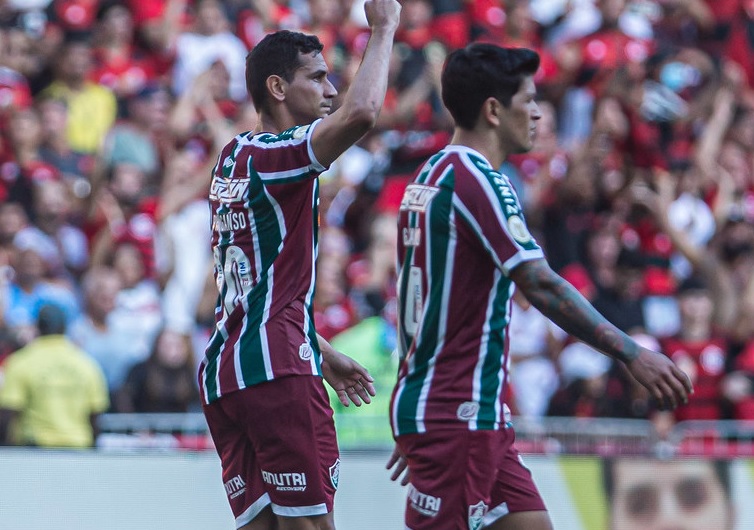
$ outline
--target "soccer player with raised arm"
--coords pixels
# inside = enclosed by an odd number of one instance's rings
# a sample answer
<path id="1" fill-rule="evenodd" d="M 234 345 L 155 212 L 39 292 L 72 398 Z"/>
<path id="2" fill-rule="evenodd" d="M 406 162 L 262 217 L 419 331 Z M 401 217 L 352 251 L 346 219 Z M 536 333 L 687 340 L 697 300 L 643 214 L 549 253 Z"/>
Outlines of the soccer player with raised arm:
<path id="1" fill-rule="evenodd" d="M 328 69 L 321 53 L 323 47 L 317 37 L 283 30 L 266 36 L 247 56 L 246 85 L 259 115 L 257 129 L 236 136 L 223 149 L 213 172 L 210 193 L 215 278 L 219 292 L 215 326 L 198 373 L 206 420 L 222 464 L 222 476 L 237 528 L 247 530 L 334 530 L 333 502 L 339 476 L 339 455 L 332 412 L 322 378 L 334 388 L 343 404 L 369 402 L 374 389 L 368 370 L 334 349 L 316 333 L 312 309 L 317 251 L 318 207 L 318 175 L 375 125 L 385 95 L 390 55 L 401 8 L 396 0 L 367 0 L 364 6 L 371 33 L 361 64 L 339 109 L 331 112 L 336 90 L 328 78 Z"/>
<path id="2" fill-rule="evenodd" d="M 514 432 L 504 400 L 507 371 L 507 328 L 513 291 L 517 287 L 535 307 L 570 334 L 624 364 L 659 402 L 672 408 L 686 400 L 692 384 L 667 356 L 642 347 L 607 321 L 570 285 L 550 268 L 541 249 L 528 230 L 517 195 L 507 177 L 498 171 L 508 155 L 531 150 L 539 113 L 533 77 L 539 66 L 539 56 L 529 49 L 506 49 L 490 44 L 475 43 L 449 54 L 442 75 L 442 99 L 456 123 L 451 143 L 426 162 L 406 190 L 400 206 L 398 247 L 399 348 L 402 360 L 391 402 L 391 423 L 397 447 L 388 464 L 397 480 L 407 465 L 409 482 L 405 516 L 407 530 L 513 529 L 542 530 L 553 528 L 546 508 L 514 445 Z"/>

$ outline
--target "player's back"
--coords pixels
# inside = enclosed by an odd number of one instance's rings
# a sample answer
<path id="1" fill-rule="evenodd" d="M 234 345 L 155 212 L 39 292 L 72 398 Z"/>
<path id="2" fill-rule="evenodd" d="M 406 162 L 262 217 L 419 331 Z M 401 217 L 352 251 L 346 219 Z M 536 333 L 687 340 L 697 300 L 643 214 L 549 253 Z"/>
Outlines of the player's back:
<path id="1" fill-rule="evenodd" d="M 399 346 L 404 357 L 395 394 L 394 420 L 399 432 L 418 432 L 432 424 L 474 429 L 493 429 L 501 422 L 506 346 L 505 328 L 508 322 L 513 285 L 506 273 L 521 260 L 542 256 L 542 252 L 526 230 L 516 196 L 507 179 L 493 168 L 482 155 L 466 147 L 451 145 L 430 159 L 407 188 L 401 204 L 399 219 Z"/>

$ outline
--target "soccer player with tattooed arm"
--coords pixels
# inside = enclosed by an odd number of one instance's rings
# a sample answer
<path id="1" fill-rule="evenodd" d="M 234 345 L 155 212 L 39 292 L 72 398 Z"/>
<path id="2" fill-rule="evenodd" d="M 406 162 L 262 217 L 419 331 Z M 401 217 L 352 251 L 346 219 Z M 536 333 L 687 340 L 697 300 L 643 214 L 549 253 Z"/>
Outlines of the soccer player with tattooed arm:
<path id="1" fill-rule="evenodd" d="M 508 155 L 530 151 L 540 115 L 533 78 L 540 64 L 535 51 L 475 43 L 449 54 L 442 75 L 442 99 L 456 123 L 451 143 L 429 159 L 407 187 L 400 206 L 398 247 L 399 351 L 402 360 L 391 402 L 391 423 L 397 447 L 388 463 L 393 479 L 409 484 L 405 515 L 407 530 L 475 530 L 481 528 L 499 530 L 545 530 L 553 528 L 546 507 L 514 444 L 515 434 L 504 399 L 508 365 L 507 328 L 514 289 L 520 289 L 528 301 L 569 334 L 622 363 L 663 407 L 674 408 L 685 401 L 692 388 L 688 378 L 667 356 L 640 346 L 599 314 L 576 290 L 550 268 L 539 245 L 527 228 L 519 200 L 508 178 L 498 171 Z"/>
<path id="2" fill-rule="evenodd" d="M 332 110 L 337 91 L 328 78 L 328 70 L 318 37 L 284 30 L 266 36 L 248 55 L 246 63 L 246 86 L 259 115 L 255 129 L 235 137 L 222 149 L 212 176 L 210 199 L 215 277 L 219 292 L 215 326 L 198 373 L 204 413 L 221 462 L 225 490 L 239 530 L 333 530 L 333 503 L 339 476 L 339 454 L 331 407 L 322 379 L 333 387 L 343 405 L 369 403 L 375 390 L 367 370 L 349 357 L 338 352 L 316 333 L 312 309 L 317 251 L 319 174 L 374 126 L 385 97 L 390 56 L 401 8 L 396 0 L 366 0 L 364 7 L 371 33 L 361 64 L 339 109 Z"/>

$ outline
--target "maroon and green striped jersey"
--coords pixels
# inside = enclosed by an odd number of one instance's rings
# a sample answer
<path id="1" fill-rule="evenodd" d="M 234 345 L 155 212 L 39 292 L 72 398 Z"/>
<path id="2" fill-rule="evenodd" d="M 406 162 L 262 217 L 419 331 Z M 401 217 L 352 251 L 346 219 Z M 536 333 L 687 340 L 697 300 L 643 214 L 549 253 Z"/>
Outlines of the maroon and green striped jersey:
<path id="1" fill-rule="evenodd" d="M 543 252 L 527 229 L 518 199 L 507 177 L 494 169 L 480 153 L 461 145 L 450 145 L 429 159 L 406 189 L 400 206 L 398 243 L 399 297 L 398 346 L 402 361 L 391 402 L 391 423 L 395 435 L 418 433 L 440 428 L 483 430 L 499 429 L 504 423 L 504 394 L 507 375 L 507 328 L 514 285 L 508 275 L 511 270 L 524 261 L 543 258 Z"/>
<path id="2" fill-rule="evenodd" d="M 320 354 L 315 332 L 312 305 L 314 291 L 318 228 L 318 175 L 326 169 L 315 158 L 311 145 L 311 135 L 318 122 L 290 129 L 278 135 L 267 133 L 238 135 L 223 148 L 213 172 L 209 197 L 212 219 L 212 247 L 214 259 L 214 275 L 219 293 L 215 314 L 215 327 L 206 347 L 205 356 L 199 368 L 199 381 L 203 402 L 209 403 L 223 395 L 263 382 L 290 375 L 321 375 Z"/>

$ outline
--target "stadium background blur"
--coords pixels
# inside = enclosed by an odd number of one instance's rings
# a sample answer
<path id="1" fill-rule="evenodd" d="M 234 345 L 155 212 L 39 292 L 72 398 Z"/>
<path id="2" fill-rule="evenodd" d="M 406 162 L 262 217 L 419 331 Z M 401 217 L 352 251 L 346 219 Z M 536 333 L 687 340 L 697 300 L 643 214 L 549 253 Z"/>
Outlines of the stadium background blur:
<path id="1" fill-rule="evenodd" d="M 385 412 L 395 373 L 395 217 L 405 184 L 419 164 L 448 141 L 452 126 L 439 98 L 439 74 L 445 54 L 474 40 L 534 48 L 543 58 L 536 79 L 543 116 L 533 152 L 511 158 L 501 169 L 516 184 L 531 229 L 554 267 L 619 328 L 672 356 L 691 376 L 697 390 L 690 404 L 673 414 L 660 412 L 619 366 L 569 338 L 518 296 L 512 309 L 510 401 L 526 451 L 595 454 L 663 452 L 732 457 L 752 454 L 737 444 L 751 434 L 754 408 L 754 60 L 754 0 L 405 0 L 394 50 L 388 95 L 376 129 L 347 152 L 321 178 L 320 248 L 315 306 L 317 331 L 370 369 L 377 379 L 378 397 L 368 409 L 335 408 L 343 448 L 383 450 L 391 444 Z M 69 337 L 101 365 L 112 400 L 98 444 L 103 449 L 146 447 L 207 449 L 201 427 L 184 429 L 185 420 L 152 421 L 146 413 L 199 413 L 194 373 L 211 326 L 216 295 L 209 244 L 210 217 L 205 198 L 216 153 L 233 134 L 253 128 L 256 114 L 244 90 L 244 54 L 268 32 L 289 28 L 319 35 L 335 88 L 345 93 L 368 36 L 360 0 L 5 0 L 0 7 L 0 362 L 37 336 L 36 319 L 40 306 L 52 302 L 67 311 Z M 575 448 L 570 441 L 588 421 L 601 419 L 607 434 Z M 622 426 L 629 425 L 643 437 L 626 436 Z"/>

